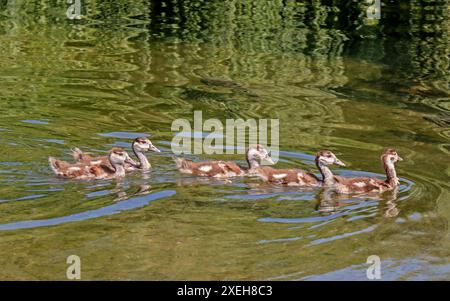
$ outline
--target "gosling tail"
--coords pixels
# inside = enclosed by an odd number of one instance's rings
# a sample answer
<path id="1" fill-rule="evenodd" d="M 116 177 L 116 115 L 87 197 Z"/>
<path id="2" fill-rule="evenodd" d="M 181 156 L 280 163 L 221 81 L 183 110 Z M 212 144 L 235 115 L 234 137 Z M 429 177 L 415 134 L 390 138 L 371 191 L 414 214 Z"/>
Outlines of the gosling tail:
<path id="1" fill-rule="evenodd" d="M 79 148 L 76 147 L 72 149 L 72 153 L 71 153 L 73 158 L 74 158 L 75 161 L 80 161 L 82 159 L 83 153 Z"/>
<path id="2" fill-rule="evenodd" d="M 181 170 L 184 169 L 188 168 L 190 166 L 189 161 L 186 160 L 186 159 L 173 156 L 172 157 L 176 164 L 177 168 Z"/>
<path id="3" fill-rule="evenodd" d="M 60 162 L 55 158 L 53 157 L 49 157 L 48 159 L 50 167 L 52 170 L 56 175 L 60 175 L 59 167 L 60 167 L 58 163 Z"/>

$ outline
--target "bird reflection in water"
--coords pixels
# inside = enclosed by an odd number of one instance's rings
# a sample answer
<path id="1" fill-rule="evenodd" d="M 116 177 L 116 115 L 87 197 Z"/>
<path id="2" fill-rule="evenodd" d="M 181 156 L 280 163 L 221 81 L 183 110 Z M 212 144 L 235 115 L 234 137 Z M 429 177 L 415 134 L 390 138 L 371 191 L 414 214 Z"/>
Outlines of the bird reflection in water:
<path id="1" fill-rule="evenodd" d="M 143 183 L 139 185 L 139 188 L 137 192 L 130 194 L 128 194 L 126 190 L 127 186 L 123 181 L 124 180 L 121 180 L 117 181 L 116 186 L 112 191 L 112 193 L 117 195 L 117 197 L 112 201 L 117 202 L 119 202 L 130 198 L 131 197 L 136 196 L 140 196 L 148 194 L 151 192 L 151 185 L 147 183 Z M 144 180 L 148 180 L 150 179 L 150 175 L 146 173 L 142 173 L 142 179 Z"/>
<path id="2" fill-rule="evenodd" d="M 317 196 L 318 204 L 317 202 L 316 210 L 322 214 L 326 215 L 329 214 L 333 214 L 337 212 L 339 208 L 352 205 L 346 201 L 357 199 L 360 199 L 361 201 L 368 200 L 372 200 L 381 201 L 386 204 L 384 214 L 385 218 L 392 218 L 398 216 L 400 211 L 397 207 L 397 203 L 398 187 L 393 190 L 389 191 L 382 194 L 370 194 L 345 195 L 336 193 L 333 188 L 325 188 L 317 192 Z"/>

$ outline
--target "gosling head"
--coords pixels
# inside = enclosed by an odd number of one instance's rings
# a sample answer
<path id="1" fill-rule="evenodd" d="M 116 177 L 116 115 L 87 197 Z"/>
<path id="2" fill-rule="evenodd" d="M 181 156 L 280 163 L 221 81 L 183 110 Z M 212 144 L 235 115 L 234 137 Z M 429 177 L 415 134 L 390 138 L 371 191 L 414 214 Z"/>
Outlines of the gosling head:
<path id="1" fill-rule="evenodd" d="M 399 161 L 403 161 L 403 160 L 398 154 L 395 149 L 389 148 L 384 151 L 381 157 L 382 162 L 386 164 L 394 164 L 398 162 Z"/>
<path id="2" fill-rule="evenodd" d="M 125 162 L 134 165 L 136 165 L 136 162 L 132 159 L 130 157 L 126 151 L 121 148 L 114 148 L 110 151 L 109 155 L 109 159 L 112 165 L 114 166 L 121 165 L 123 166 Z"/>
<path id="3" fill-rule="evenodd" d="M 337 158 L 335 154 L 333 152 L 326 150 L 322 150 L 317 153 L 315 158 L 316 164 L 327 165 L 332 165 L 345 166 L 345 164 Z"/>
<path id="4" fill-rule="evenodd" d="M 132 144 L 132 148 L 137 152 L 144 152 L 148 151 L 161 152 L 157 147 L 155 147 L 149 139 L 145 137 L 139 137 L 134 140 Z"/>
<path id="5" fill-rule="evenodd" d="M 262 164 L 263 162 L 267 162 L 269 164 L 275 164 L 266 148 L 260 144 L 256 144 L 258 145 L 253 145 L 248 147 L 247 154 L 247 160 L 250 161 L 258 161 Z"/>
<path id="6" fill-rule="evenodd" d="M 381 156 L 381 160 L 384 166 L 384 168 L 386 172 L 387 177 L 387 181 L 393 186 L 399 186 L 400 182 L 395 169 L 395 163 L 403 160 L 398 154 L 395 149 L 386 149 Z"/>

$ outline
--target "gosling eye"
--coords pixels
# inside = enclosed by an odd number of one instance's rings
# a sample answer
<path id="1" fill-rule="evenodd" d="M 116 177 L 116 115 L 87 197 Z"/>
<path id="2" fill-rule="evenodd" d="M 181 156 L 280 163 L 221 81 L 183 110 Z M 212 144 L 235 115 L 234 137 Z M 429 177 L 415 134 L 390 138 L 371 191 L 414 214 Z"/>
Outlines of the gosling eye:
<path id="1" fill-rule="evenodd" d="M 390 160 L 393 161 L 396 159 L 393 157 L 391 157 Z"/>

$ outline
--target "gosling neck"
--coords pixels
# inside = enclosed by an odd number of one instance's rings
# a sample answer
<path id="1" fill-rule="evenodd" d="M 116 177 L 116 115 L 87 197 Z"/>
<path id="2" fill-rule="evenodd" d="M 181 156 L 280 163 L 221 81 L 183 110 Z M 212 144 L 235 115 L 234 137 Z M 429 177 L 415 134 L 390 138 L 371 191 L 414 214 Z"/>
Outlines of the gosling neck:
<path id="1" fill-rule="evenodd" d="M 399 180 L 397 176 L 395 166 L 393 162 L 389 160 L 385 159 L 387 160 L 383 160 L 383 163 L 386 174 L 386 181 L 390 186 L 394 187 L 399 185 Z"/>
<path id="2" fill-rule="evenodd" d="M 125 175 L 125 169 L 123 165 L 124 164 L 112 164 L 113 168 L 114 166 L 115 171 L 114 176 L 117 177 L 124 177 Z"/>
<path id="3" fill-rule="evenodd" d="M 139 159 L 140 163 L 140 164 L 139 168 L 143 170 L 147 170 L 151 168 L 151 165 L 148 160 L 144 153 L 140 151 L 138 151 L 133 148 L 133 151 L 137 158 Z"/>
<path id="4" fill-rule="evenodd" d="M 316 161 L 316 165 L 320 172 L 322 176 L 322 181 L 324 185 L 329 186 L 333 185 L 335 182 L 333 174 L 328 166 L 318 161 Z"/>
<path id="5" fill-rule="evenodd" d="M 249 148 L 248 148 L 246 153 L 245 154 L 245 159 L 247 159 L 248 166 L 249 170 L 252 170 L 258 168 L 260 165 L 259 161 L 255 158 L 259 157 L 258 152 L 257 150 L 251 147 Z"/>
<path id="6" fill-rule="evenodd" d="M 260 167 L 260 165 L 258 161 L 254 158 L 250 151 L 246 153 L 246 158 L 249 168 L 249 170 L 253 170 L 259 167 Z"/>

